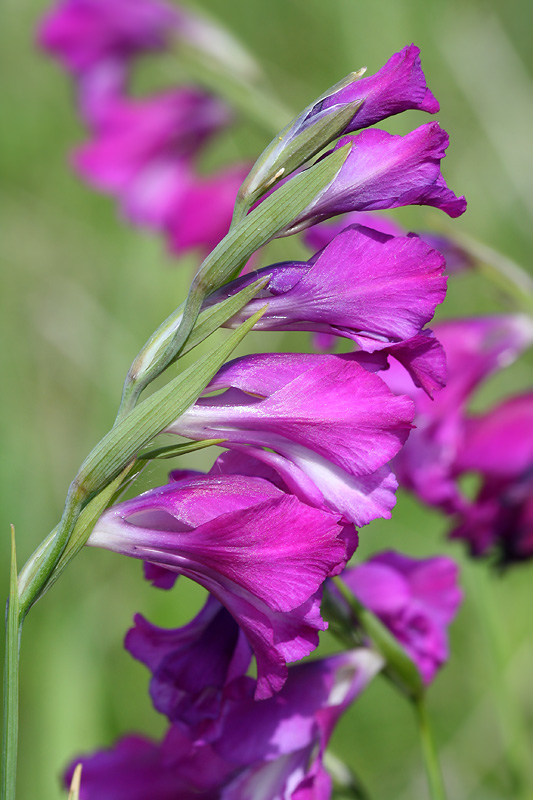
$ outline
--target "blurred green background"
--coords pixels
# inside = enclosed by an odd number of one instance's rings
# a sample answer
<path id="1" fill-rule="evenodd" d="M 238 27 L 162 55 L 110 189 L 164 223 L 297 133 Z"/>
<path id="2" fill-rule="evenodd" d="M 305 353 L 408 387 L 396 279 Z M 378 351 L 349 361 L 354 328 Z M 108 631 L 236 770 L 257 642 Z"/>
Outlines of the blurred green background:
<path id="1" fill-rule="evenodd" d="M 73 90 L 66 76 L 34 47 L 35 27 L 47 4 L 40 2 L 4 3 L 0 34 L 3 93 L 0 131 L 2 307 L 1 479 L 1 593 L 7 594 L 9 522 L 15 524 L 20 564 L 58 521 L 68 484 L 85 455 L 113 422 L 124 374 L 142 342 L 184 296 L 196 260 L 189 256 L 182 264 L 169 257 L 162 242 L 121 222 L 113 200 L 94 193 L 77 179 L 68 166 L 69 151 L 86 136 L 76 115 Z M 395 52 L 412 41 L 420 46 L 428 83 L 442 105 L 438 119 L 452 139 L 443 171 L 450 186 L 469 200 L 468 214 L 453 223 L 426 208 L 399 209 L 396 217 L 408 227 L 460 231 L 481 240 L 530 269 L 533 220 L 531 133 L 533 126 L 533 52 L 531 45 L 533 6 L 529 0 L 506 3 L 459 0 L 438 3 L 427 0 L 203 0 L 195 5 L 221 21 L 256 55 L 283 102 L 297 111 L 349 71 L 366 64 L 373 73 Z M 174 626 L 186 622 L 202 603 L 202 591 L 182 578 L 170 594 L 146 586 L 138 562 L 87 549 L 27 619 L 22 642 L 19 794 L 20 800 L 61 798 L 60 772 L 75 754 L 109 744 L 123 731 L 138 730 L 160 735 L 165 723 L 149 706 L 146 670 L 122 651 L 121 640 L 137 610 L 156 623 Z M 361 531 L 361 555 L 391 546 L 419 556 L 445 551 L 461 561 L 466 600 L 452 631 L 452 658 L 431 690 L 429 700 L 450 798 L 470 800 L 533 799 L 532 735 L 533 715 L 532 570 L 526 565 L 499 576 L 465 558 L 461 546 L 444 541 L 446 522 L 401 493 L 392 521 L 376 523 Z M 379 678 L 344 718 L 332 748 L 356 770 L 374 800 L 411 800 L 427 796 L 414 718 L 407 703 Z M 451 280 L 449 299 L 438 314 L 445 317 L 506 309 L 505 299 L 478 276 L 464 275 Z M 219 142 L 211 158 L 213 163 L 257 155 L 268 140 L 265 132 L 243 121 Z M 532 363 L 528 356 L 488 383 L 474 401 L 479 408 L 529 383 Z M 180 66 L 168 57 L 146 61 L 139 81 L 168 84 L 181 76 Z M 245 345 L 258 350 L 306 349 L 308 338 L 253 334 Z M 402 134 L 428 118 L 411 111 L 385 126 Z M 283 259 L 302 252 L 293 240 L 275 244 L 265 258 Z M 164 469 L 154 468 L 143 477 L 144 488 L 164 478 Z M 190 456 L 187 465 L 208 466 L 212 453 Z M 325 650 L 333 646 L 324 635 Z"/>

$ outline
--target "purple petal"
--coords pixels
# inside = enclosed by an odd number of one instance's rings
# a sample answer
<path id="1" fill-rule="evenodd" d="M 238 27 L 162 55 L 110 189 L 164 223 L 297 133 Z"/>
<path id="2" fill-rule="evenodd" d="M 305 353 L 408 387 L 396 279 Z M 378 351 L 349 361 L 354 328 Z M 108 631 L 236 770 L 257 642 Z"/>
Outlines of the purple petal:
<path id="1" fill-rule="evenodd" d="M 261 297 L 250 302 L 229 324 L 234 327 L 264 305 L 264 297 L 268 297 L 268 307 L 257 327 L 261 329 L 286 330 L 322 330 L 353 339 L 362 349 L 370 351 L 416 336 L 433 316 L 437 304 L 445 298 L 447 279 L 443 277 L 444 259 L 416 237 L 391 237 L 361 226 L 352 226 L 339 233 L 328 246 L 314 257 L 309 264 L 283 264 L 265 268 L 253 276 L 270 275 L 270 280 Z M 240 279 L 219 292 L 216 296 L 232 294 L 246 283 Z M 252 276 L 246 276 L 246 282 L 251 282 Z"/>
<path id="2" fill-rule="evenodd" d="M 73 761 L 65 776 L 65 785 L 69 785 L 75 764 L 82 763 L 82 774 L 80 800 L 151 800 L 156 797 L 160 800 L 174 800 L 177 796 L 186 800 L 207 800 L 208 796 L 199 794 L 198 788 L 187 773 L 187 762 L 196 761 L 196 771 L 199 766 L 204 770 L 218 766 L 221 776 L 225 774 L 221 766 L 223 762 L 212 754 L 209 759 L 206 752 L 200 760 L 190 743 L 180 739 L 181 751 L 177 749 L 173 761 L 169 761 L 161 745 L 138 736 L 128 736 L 118 741 L 113 749 L 98 752 L 91 756 L 81 757 Z"/>
<path id="3" fill-rule="evenodd" d="M 416 129 L 406 136 L 395 136 L 376 129 L 367 130 L 354 137 L 343 137 L 334 149 L 352 143 L 352 149 L 335 180 L 295 221 L 288 232 L 300 229 L 345 212 L 378 210 L 414 204 L 435 206 L 453 217 L 459 216 L 467 209 L 464 197 L 458 198 L 448 189 L 440 171 L 440 164 L 448 144 L 448 135 L 435 123 L 429 123 Z"/>
<path id="4" fill-rule="evenodd" d="M 487 475 L 499 476 L 503 478 L 517 478 L 533 466 L 533 394 L 529 393 L 510 398 L 487 413 L 467 420 L 465 428 L 464 438 L 457 456 L 456 466 L 459 472 L 475 470 Z"/>
<path id="5" fill-rule="evenodd" d="M 202 610 L 192 622 L 181 628 L 168 630 L 156 627 L 139 615 L 135 616 L 135 626 L 126 635 L 125 646 L 133 656 L 144 663 L 153 674 L 150 686 L 151 698 L 156 709 L 167 716 L 172 723 L 182 721 L 190 725 L 217 718 L 220 708 L 222 690 L 227 683 L 246 672 L 251 658 L 251 651 L 236 622 L 214 598 L 210 597 Z"/>
<path id="6" fill-rule="evenodd" d="M 320 614 L 318 593 L 325 578 L 346 563 L 350 543 L 336 516 L 304 504 L 261 479 L 229 475 L 184 481 L 154 490 L 111 509 L 100 518 L 88 543 L 151 562 L 184 575 L 198 582 L 214 594 L 236 619 L 254 650 L 258 664 L 258 694 L 263 697 L 280 688 L 286 676 L 286 663 L 309 654 L 318 644 L 318 631 L 326 628 Z"/>
<path id="7" fill-rule="evenodd" d="M 439 103 L 427 87 L 425 77 L 420 64 L 420 49 L 412 44 L 392 56 L 382 68 L 374 75 L 360 79 L 327 98 L 321 107 L 326 108 L 363 99 L 363 104 L 356 113 L 352 121 L 345 130 L 345 134 L 372 125 L 388 117 L 410 109 L 417 109 L 433 113 L 439 112 Z"/>
<path id="8" fill-rule="evenodd" d="M 114 0 L 110 3 L 106 0 L 64 0 L 44 17 L 39 32 L 39 42 L 41 46 L 61 60 L 66 69 L 78 74 L 92 68 L 111 56 L 127 58 L 143 51 L 163 48 L 173 27 L 177 23 L 178 15 L 171 5 L 153 0 Z"/>
<path id="9" fill-rule="evenodd" d="M 425 682 L 430 683 L 448 656 L 447 627 L 454 617 L 462 599 L 462 593 L 457 584 L 457 565 L 446 557 L 415 559 L 390 551 L 376 555 L 360 566 L 345 570 L 342 576 L 346 584 L 360 601 L 380 618 L 398 640 L 416 664 Z"/>
<path id="10" fill-rule="evenodd" d="M 378 376 L 370 374 L 355 361 L 337 356 L 276 354 L 245 357 L 227 366 L 209 386 L 208 391 L 229 383 L 255 395 L 268 391 L 270 396 L 261 401 L 236 393 L 202 399 L 166 430 L 194 438 L 223 436 L 228 442 L 265 446 L 292 460 L 305 455 L 302 449 L 312 451 L 353 475 L 369 475 L 383 465 L 397 453 L 409 433 L 412 408 L 410 401 L 392 395 Z M 293 379 L 282 385 L 292 373 Z"/>

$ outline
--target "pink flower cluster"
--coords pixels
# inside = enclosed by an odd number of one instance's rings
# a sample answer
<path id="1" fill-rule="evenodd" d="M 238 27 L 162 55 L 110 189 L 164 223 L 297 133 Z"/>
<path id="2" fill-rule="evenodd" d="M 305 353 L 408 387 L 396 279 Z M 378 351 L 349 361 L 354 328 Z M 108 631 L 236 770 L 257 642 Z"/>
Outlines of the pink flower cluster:
<path id="1" fill-rule="evenodd" d="M 382 658 L 365 648 L 291 667 L 285 684 L 278 694 L 259 703 L 254 699 L 255 680 L 245 675 L 251 652 L 230 615 L 212 598 L 196 618 L 185 628 L 174 630 L 158 629 L 138 615 L 126 638 L 126 648 L 152 671 L 151 694 L 155 707 L 168 718 L 169 729 L 160 743 L 133 734 L 120 740 L 113 749 L 76 760 L 84 765 L 80 800 L 173 800 L 178 797 L 187 800 L 238 800 L 261 797 L 306 800 L 329 800 L 333 784 L 322 763 L 325 748 L 338 720 L 382 667 Z M 75 764 L 66 773 L 67 786 Z"/>
<path id="2" fill-rule="evenodd" d="M 210 29 L 189 13 L 168 3 L 151 0 L 64 0 L 43 19 L 39 34 L 40 45 L 58 59 L 75 80 L 82 115 L 92 139 L 74 153 L 73 162 L 78 173 L 94 187 L 115 196 L 125 217 L 133 223 L 163 233 L 172 251 L 180 254 L 193 249 L 207 254 L 223 237 L 229 228 L 235 197 L 248 169 L 243 163 L 207 176 L 199 174 L 198 161 L 210 140 L 229 125 L 232 116 L 227 106 L 215 97 L 196 87 L 184 86 L 147 97 L 132 97 L 128 90 L 130 73 L 136 59 L 149 52 L 161 53 L 183 39 L 200 41 L 203 47 L 210 47 Z"/>
<path id="3" fill-rule="evenodd" d="M 168 426 L 166 433 L 197 439 L 223 439 L 223 452 L 207 474 L 187 470 L 171 473 L 169 483 L 108 509 L 98 521 L 87 544 L 144 560 L 146 578 L 168 590 L 180 574 L 207 588 L 210 598 L 202 613 L 181 631 L 161 631 L 139 617 L 127 640 L 128 649 L 151 669 L 153 705 L 168 717 L 171 728 L 161 745 L 134 736 L 122 740 L 115 749 L 86 760 L 81 799 L 215 798 L 275 797 L 298 800 L 328 799 L 332 787 L 322 764 L 323 751 L 340 714 L 382 665 L 381 658 L 365 649 L 298 666 L 287 666 L 313 652 L 326 625 L 319 608 L 326 580 L 344 571 L 358 544 L 357 529 L 376 519 L 391 516 L 397 483 L 389 462 L 398 459 L 411 431 L 420 393 L 426 401 L 446 383 L 443 345 L 426 326 L 445 297 L 444 257 L 415 234 L 380 232 L 368 225 L 352 224 L 341 229 L 306 262 L 281 262 L 231 281 L 205 300 L 204 309 L 222 301 L 262 275 L 265 288 L 227 324 L 234 327 L 268 303 L 257 329 L 310 331 L 351 340 L 358 349 L 347 354 L 273 353 L 244 356 L 224 365 L 192 406 Z M 126 96 L 126 76 L 134 56 L 166 47 L 176 31 L 190 30 L 181 11 L 147 0 L 113 4 L 100 0 L 66 0 L 45 20 L 40 39 L 74 74 L 94 140 L 75 155 L 78 168 L 92 183 L 118 197 L 128 218 L 163 231 L 176 249 L 213 246 L 223 234 L 243 172 L 240 167 L 202 182 L 195 173 L 196 158 L 208 139 L 228 123 L 227 112 L 219 101 L 195 89 L 184 88 L 142 101 Z M 410 108 L 435 113 L 439 105 L 427 87 L 417 48 L 413 44 L 392 57 L 380 71 L 323 98 L 295 120 L 283 142 L 297 136 L 323 116 L 357 102 L 336 148 L 349 144 L 352 148 L 336 179 L 280 233 L 285 236 L 345 212 L 370 211 L 413 204 L 436 206 L 455 218 L 467 205 L 446 186 L 439 167 L 449 139 L 434 121 L 400 137 L 375 129 L 352 133 Z M 417 563 L 398 554 L 386 554 L 343 575 L 355 594 L 390 628 L 429 682 L 447 656 L 446 630 L 460 600 L 454 564 L 443 558 Z M 403 370 L 408 386 L 399 390 L 388 378 Z M 253 653 L 258 678 L 245 677 Z"/>
<path id="4" fill-rule="evenodd" d="M 228 800 L 262 797 L 301 800 L 330 800 L 332 784 L 323 762 L 324 751 L 340 717 L 384 666 L 383 658 L 367 647 L 289 667 L 285 684 L 275 695 L 257 703 L 259 682 L 246 675 L 252 654 L 248 640 L 227 610 L 211 595 L 201 612 L 184 628 L 165 629 L 154 626 L 139 614 L 126 637 L 125 648 L 151 670 L 150 693 L 154 707 L 168 719 L 169 727 L 161 743 L 134 735 L 121 738 L 112 749 L 76 759 L 64 777 L 68 786 L 75 763 L 83 763 L 83 779 L 80 800 L 146 800 L 153 798 L 224 798 Z M 428 684 L 448 656 L 447 629 L 462 598 L 456 583 L 457 567 L 445 557 L 417 560 L 388 551 L 344 572 L 343 579 L 355 595 L 380 617 L 413 659 Z"/>
<path id="5" fill-rule="evenodd" d="M 178 573 L 201 583 L 237 620 L 257 658 L 256 698 L 266 698 L 281 690 L 288 676 L 287 664 L 308 655 L 318 645 L 318 632 L 326 627 L 319 610 L 324 581 L 344 568 L 357 546 L 356 529 L 377 518 L 390 518 L 397 482 L 388 462 L 400 453 L 412 427 L 414 405 L 407 393 L 394 393 L 383 380 L 391 360 L 405 366 L 413 385 L 430 395 L 446 382 L 443 348 L 426 326 L 445 295 L 444 258 L 415 235 L 384 235 L 370 228 L 352 224 L 307 262 L 278 263 L 228 284 L 205 300 L 206 307 L 222 301 L 262 274 L 268 279 L 262 293 L 227 324 L 236 326 L 268 301 L 259 329 L 319 331 L 351 339 L 359 349 L 347 355 L 280 353 L 245 356 L 224 365 L 195 403 L 165 431 L 192 439 L 220 438 L 228 452 L 218 458 L 209 473 L 173 472 L 170 483 L 111 509 L 102 516 L 87 543 L 147 561 L 146 575 L 159 587 L 169 589 Z M 339 175 L 319 200 L 329 215 L 336 213 L 336 199 L 358 185 L 376 208 L 427 201 L 459 212 L 465 205 L 445 185 L 439 170 L 444 135 L 433 124 L 418 129 L 411 138 L 395 137 L 387 156 L 388 135 L 378 131 L 357 141 L 353 152 L 367 154 Z M 426 87 L 416 48 L 412 45 L 393 58 L 369 83 L 353 84 L 374 110 L 359 120 L 361 125 L 411 106 L 436 111 L 436 104 Z M 390 74 L 406 86 L 396 105 L 390 105 Z M 380 165 L 362 173 L 358 184 L 354 176 L 362 163 Z M 305 213 L 306 225 L 323 218 L 312 209 Z"/>
<path id="6" fill-rule="evenodd" d="M 413 388 L 408 374 L 395 364 L 385 378 L 393 391 L 410 394 L 416 405 L 416 427 L 407 445 L 394 461 L 399 481 L 425 502 L 452 516 L 453 524 L 451 536 L 467 541 L 472 555 L 496 554 L 503 563 L 531 558 L 533 554 L 533 397 L 530 391 L 504 400 L 487 412 L 480 414 L 469 414 L 468 404 L 475 391 L 490 375 L 509 364 L 533 342 L 533 324 L 527 316 L 517 314 L 488 316 L 446 321 L 435 326 L 435 331 L 445 348 L 448 366 L 448 384 L 430 404 L 423 393 Z M 473 498 L 465 494 L 460 483 L 462 476 L 471 473 L 477 476 L 480 486 Z"/>

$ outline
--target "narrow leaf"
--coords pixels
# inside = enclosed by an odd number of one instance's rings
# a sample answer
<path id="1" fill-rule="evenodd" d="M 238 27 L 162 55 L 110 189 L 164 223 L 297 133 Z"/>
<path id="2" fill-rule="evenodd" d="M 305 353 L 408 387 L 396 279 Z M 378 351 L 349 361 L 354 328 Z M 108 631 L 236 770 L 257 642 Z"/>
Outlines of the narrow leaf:
<path id="1" fill-rule="evenodd" d="M 234 316 L 252 300 L 258 292 L 268 284 L 272 275 L 267 275 L 257 280 L 234 295 L 215 305 L 200 312 L 190 336 L 179 355 L 183 355 L 191 350 L 215 331 L 222 327 L 225 323 Z"/>
<path id="2" fill-rule="evenodd" d="M 18 738 L 19 656 L 20 623 L 19 602 L 19 591 L 17 577 L 17 566 L 15 536 L 15 530 L 11 525 L 11 553 L 10 586 L 9 598 L 6 619 L 6 640 L 3 690 L 3 731 L 2 754 L 2 800 L 15 800 Z"/>
<path id="3" fill-rule="evenodd" d="M 156 448 L 152 450 L 141 452 L 138 457 L 139 460 L 167 459 L 183 455 L 215 445 L 223 443 L 226 439 L 207 439 L 205 440 L 193 441 L 164 447 Z"/>
<path id="4" fill-rule="evenodd" d="M 223 344 L 205 356 L 137 406 L 110 431 L 92 451 L 82 465 L 76 480 L 77 485 L 83 488 L 85 495 L 90 499 L 118 475 L 139 452 L 151 440 L 192 405 L 232 352 L 260 318 L 264 310 L 262 309 L 238 328 Z"/>

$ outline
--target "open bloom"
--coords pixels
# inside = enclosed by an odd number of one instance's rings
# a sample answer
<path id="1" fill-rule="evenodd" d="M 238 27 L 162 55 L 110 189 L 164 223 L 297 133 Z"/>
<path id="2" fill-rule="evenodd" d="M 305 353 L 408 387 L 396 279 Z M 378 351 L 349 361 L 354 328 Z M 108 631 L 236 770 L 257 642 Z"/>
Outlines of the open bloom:
<path id="1" fill-rule="evenodd" d="M 512 362 L 533 340 L 533 326 L 527 317 L 520 315 L 500 315 L 465 319 L 449 320 L 435 325 L 434 329 L 446 352 L 448 371 L 447 386 L 430 401 L 421 390 L 414 388 L 410 375 L 396 362 L 392 363 L 389 371 L 383 373 L 383 378 L 394 391 L 412 396 L 416 406 L 415 428 L 406 445 L 395 459 L 394 467 L 401 484 L 415 492 L 425 503 L 438 506 L 449 513 L 459 512 L 464 506 L 465 500 L 456 482 L 459 467 L 457 460 L 464 438 L 467 405 L 476 388 L 491 374 Z"/>
<path id="2" fill-rule="evenodd" d="M 295 232 L 342 213 L 353 211 L 367 211 L 393 208 L 413 204 L 434 206 L 444 211 L 452 217 L 459 217 L 466 209 L 466 200 L 462 197 L 458 198 L 447 186 L 440 171 L 440 163 L 443 158 L 449 141 L 447 134 L 435 121 L 421 126 L 405 136 L 393 135 L 378 129 L 368 129 L 353 137 L 348 136 L 340 139 L 334 149 L 350 144 L 351 150 L 338 174 L 327 189 L 314 200 L 283 233 Z"/>
<path id="3" fill-rule="evenodd" d="M 472 472 L 480 477 L 481 485 L 473 501 L 465 501 L 450 536 L 467 541 L 473 555 L 480 556 L 495 550 L 503 563 L 533 558 L 533 393 L 526 393 L 506 400 L 485 414 L 467 418 L 463 437 L 455 461 L 456 474 Z"/>
<path id="4" fill-rule="evenodd" d="M 417 666 L 426 685 L 433 680 L 437 671 L 445 662 L 449 656 L 447 629 L 454 617 L 462 599 L 462 593 L 457 583 L 457 566 L 451 559 L 441 556 L 425 559 L 414 559 L 397 552 L 389 551 L 374 556 L 361 565 L 346 569 L 341 576 L 343 581 L 363 605 L 376 614 L 395 636 Z"/>
<path id="5" fill-rule="evenodd" d="M 356 224 L 344 229 L 323 249 L 307 262 L 287 262 L 270 266 L 244 276 L 226 285 L 207 299 L 210 305 L 237 292 L 262 275 L 270 277 L 264 289 L 234 317 L 226 325 L 235 327 L 262 307 L 268 298 L 268 306 L 255 328 L 265 330 L 307 330 L 350 338 L 362 349 L 371 353 L 411 339 L 422 334 L 424 327 L 433 316 L 437 304 L 445 298 L 447 280 L 442 274 L 445 259 L 416 236 L 390 236 Z"/>
<path id="6" fill-rule="evenodd" d="M 123 59 L 132 57 L 144 51 L 163 48 L 166 43 L 171 25 L 177 21 L 177 15 L 172 5 L 154 0 L 115 0 L 111 4 L 105 0 L 63 0 L 43 18 L 39 33 L 39 41 L 42 46 L 61 60 L 65 68 L 77 75 L 109 59 Z"/>
<path id="7" fill-rule="evenodd" d="M 179 434 L 192 439 L 224 438 L 224 447 L 238 448 L 267 464 L 278 472 L 291 491 L 306 502 L 341 514 L 349 522 L 362 525 L 377 517 L 388 517 L 394 504 L 396 483 L 387 463 L 400 449 L 409 432 L 413 409 L 409 398 L 395 396 L 380 378 L 357 363 L 357 355 L 259 354 L 237 359 L 225 365 L 206 388 L 205 394 L 224 389 L 222 394 L 201 397 L 192 407 L 167 428 L 167 432 Z"/>
<path id="8" fill-rule="evenodd" d="M 271 798 L 282 800 L 327 800 L 331 795 L 331 781 L 322 763 L 325 747 L 340 716 L 365 688 L 382 666 L 380 657 L 365 648 L 290 668 L 287 682 L 279 694 L 260 703 L 253 701 L 254 680 L 243 677 L 235 680 L 219 711 L 217 733 L 208 741 L 197 738 L 186 728 L 172 725 L 161 744 L 138 736 L 130 736 L 120 740 L 114 748 L 82 759 L 83 773 L 80 800 L 173 800 L 177 797 L 187 800 L 233 800 Z M 168 681 L 172 683 L 173 669 L 169 666 Z M 72 771 L 72 766 L 65 777 L 68 784 Z"/>
<path id="9" fill-rule="evenodd" d="M 228 124 L 229 111 L 220 101 L 198 89 L 182 88 L 145 99 L 119 99 L 109 103 L 93 141 L 79 148 L 73 157 L 78 171 L 92 185 L 117 197 L 125 214 L 133 223 L 150 227 L 162 232 L 168 237 L 172 250 L 179 253 L 197 248 L 208 252 L 223 238 L 229 227 L 236 195 L 248 167 L 239 164 L 206 177 L 198 175 L 194 163 L 195 158 L 211 137 Z"/>
<path id="10" fill-rule="evenodd" d="M 115 506 L 102 515 L 87 543 L 141 559 L 165 570 L 154 575 L 156 583 L 168 589 L 168 570 L 187 576 L 207 588 L 237 620 L 256 655 L 258 672 L 257 693 L 261 698 L 279 689 L 287 677 L 286 662 L 297 660 L 310 653 L 318 644 L 318 632 L 326 627 L 320 615 L 320 589 L 326 577 L 339 571 L 353 552 L 354 536 L 344 530 L 338 515 L 312 507 L 287 494 L 266 479 L 235 475 L 211 476 L 199 475 L 181 479 Z"/>

